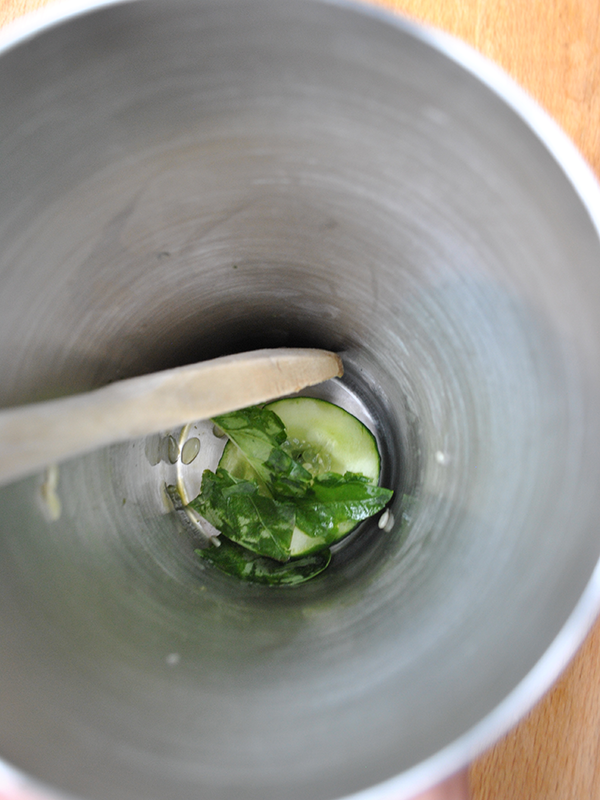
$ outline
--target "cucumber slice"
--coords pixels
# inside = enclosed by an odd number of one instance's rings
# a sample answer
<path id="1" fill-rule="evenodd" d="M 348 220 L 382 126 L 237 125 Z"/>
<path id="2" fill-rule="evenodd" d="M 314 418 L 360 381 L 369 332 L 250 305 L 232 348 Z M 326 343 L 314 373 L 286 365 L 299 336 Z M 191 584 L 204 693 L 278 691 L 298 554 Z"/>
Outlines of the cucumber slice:
<path id="1" fill-rule="evenodd" d="M 375 438 L 365 425 L 347 411 L 327 401 L 306 397 L 298 397 L 279 400 L 264 406 L 279 416 L 286 428 L 289 440 L 282 446 L 315 476 L 329 472 L 344 474 L 348 472 L 362 474 L 376 485 L 380 472 L 380 457 Z M 232 442 L 228 442 L 218 465 L 235 477 L 257 482 L 261 492 L 268 493 L 266 487 L 239 449 Z M 324 538 L 309 536 L 296 526 L 291 541 L 291 558 L 312 554 L 333 543 Z M 357 526 L 353 520 L 339 526 L 336 542 Z"/>
<path id="2" fill-rule="evenodd" d="M 347 411 L 325 400 L 306 397 L 298 397 L 279 400 L 264 406 L 279 417 L 285 425 L 293 456 L 308 455 L 302 464 L 315 475 L 325 472 L 335 472 L 343 475 L 347 472 L 357 473 L 365 476 L 375 483 L 379 481 L 380 467 L 380 457 L 375 438 L 365 425 Z"/>

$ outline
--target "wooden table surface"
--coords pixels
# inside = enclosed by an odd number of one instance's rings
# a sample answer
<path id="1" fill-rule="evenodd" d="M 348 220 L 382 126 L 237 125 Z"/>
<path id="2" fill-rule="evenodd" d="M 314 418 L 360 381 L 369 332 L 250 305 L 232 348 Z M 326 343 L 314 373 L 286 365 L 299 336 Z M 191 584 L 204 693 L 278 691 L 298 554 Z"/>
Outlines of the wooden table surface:
<path id="1" fill-rule="evenodd" d="M 463 39 L 505 68 L 562 126 L 576 143 L 596 173 L 600 177 L 600 0 L 371 0 L 439 27 Z M 473 800 L 600 800 L 600 621 L 557 685 L 523 722 L 501 742 L 473 765 L 470 772 Z M 54 0 L 0 0 L 0 25 L 48 3 Z"/>

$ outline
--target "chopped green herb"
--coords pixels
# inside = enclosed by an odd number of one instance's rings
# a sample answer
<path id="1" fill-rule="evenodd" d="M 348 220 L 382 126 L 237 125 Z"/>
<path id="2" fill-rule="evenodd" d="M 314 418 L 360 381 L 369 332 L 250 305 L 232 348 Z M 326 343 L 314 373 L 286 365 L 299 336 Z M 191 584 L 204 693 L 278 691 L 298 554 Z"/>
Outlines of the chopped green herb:
<path id="1" fill-rule="evenodd" d="M 290 557 L 290 547 L 295 521 L 294 509 L 288 504 L 279 502 L 272 498 L 259 493 L 258 485 L 249 481 L 234 478 L 225 470 L 218 466 L 216 474 L 206 470 L 203 474 L 200 494 L 189 505 L 227 537 L 255 553 L 281 561 L 287 561 Z"/>
<path id="2" fill-rule="evenodd" d="M 298 499 L 295 504 L 296 512 L 296 524 L 306 534 L 313 537 L 324 536 L 328 542 L 335 542 L 339 537 L 341 527 L 347 532 L 347 523 L 351 521 L 356 523 L 373 515 L 382 509 L 392 497 L 393 491 L 372 484 L 368 479 L 363 476 L 347 472 L 344 476 L 333 473 L 326 473 L 316 478 L 304 497 Z"/>
<path id="3" fill-rule="evenodd" d="M 217 417 L 211 421 L 230 438 L 216 471 L 204 470 L 200 493 L 189 505 L 222 533 L 219 546 L 197 552 L 222 570 L 243 579 L 273 585 L 295 585 L 317 575 L 328 565 L 331 555 L 327 548 L 354 528 L 356 524 L 383 509 L 394 493 L 378 485 L 379 455 L 374 437 L 356 418 L 332 404 L 307 397 L 273 403 L 285 415 L 289 406 L 291 432 L 279 416 L 268 408 L 252 407 Z M 316 429 L 311 441 L 311 431 L 303 428 L 302 413 L 303 407 L 312 421 L 322 419 L 332 450 L 328 453 L 322 444 L 323 434 Z M 344 474 L 326 470 L 333 461 L 347 470 Z M 367 476 L 351 468 L 357 464 L 366 466 Z"/>
<path id="4" fill-rule="evenodd" d="M 301 496 L 312 479 L 312 475 L 281 447 L 287 438 L 285 426 L 275 413 L 263 408 L 252 407 L 213 418 L 213 423 L 223 430 L 239 450 L 242 456 L 256 472 L 272 493 L 290 496 Z"/>
<path id="5" fill-rule="evenodd" d="M 301 584 L 322 572 L 328 565 L 331 559 L 331 553 L 327 548 L 314 554 L 301 557 L 283 564 L 272 559 L 261 556 L 221 536 L 219 547 L 211 546 L 205 549 L 195 551 L 199 556 L 209 561 L 216 567 L 223 572 L 246 581 L 273 586 L 291 586 Z"/>

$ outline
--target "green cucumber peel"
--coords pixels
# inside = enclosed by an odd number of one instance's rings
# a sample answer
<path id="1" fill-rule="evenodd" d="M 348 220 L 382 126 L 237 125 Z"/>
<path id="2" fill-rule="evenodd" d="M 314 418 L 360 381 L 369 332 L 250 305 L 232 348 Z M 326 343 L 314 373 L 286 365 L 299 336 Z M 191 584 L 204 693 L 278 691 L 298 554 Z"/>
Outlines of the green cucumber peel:
<path id="1" fill-rule="evenodd" d="M 257 554 L 223 537 L 220 537 L 220 546 L 211 546 L 204 549 L 195 551 L 197 555 L 210 562 L 222 572 L 242 580 L 269 586 L 295 586 L 310 580 L 326 569 L 331 559 L 331 552 L 327 549 L 321 550 L 317 553 L 297 558 L 283 564 L 275 560 Z"/>

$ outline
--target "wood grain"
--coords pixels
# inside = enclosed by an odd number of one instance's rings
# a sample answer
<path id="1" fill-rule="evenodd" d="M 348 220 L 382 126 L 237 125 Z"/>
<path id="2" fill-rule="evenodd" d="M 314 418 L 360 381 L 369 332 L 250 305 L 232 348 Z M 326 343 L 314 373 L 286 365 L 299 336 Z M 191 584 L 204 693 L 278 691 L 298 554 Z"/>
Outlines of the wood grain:
<path id="1" fill-rule="evenodd" d="M 88 392 L 16 407 L 0 409 L 0 484 L 8 483 L 59 462 L 110 444 L 157 433 L 199 420 L 207 420 L 232 411 L 273 400 L 343 375 L 343 364 L 336 353 L 313 348 L 287 348 L 283 347 L 243 352 L 118 381 Z"/>
<path id="2" fill-rule="evenodd" d="M 0 0 L 0 26 L 6 25 L 18 17 L 36 10 L 46 5 L 49 5 L 49 0 Z"/>
<path id="3" fill-rule="evenodd" d="M 505 68 L 562 126 L 573 139 L 596 172 L 600 176 L 600 0 L 371 0 L 448 31 L 463 39 Z M 472 800 L 600 800 L 600 626 L 599 622 L 557 685 L 517 728 L 471 768 Z M 0 0 L 0 24 L 44 4 L 44 0 Z"/>
<path id="4" fill-rule="evenodd" d="M 417 19 L 436 26 L 463 39 L 507 70 L 561 125 L 574 140 L 596 171 L 600 175 L 600 34 L 600 0 L 373 0 L 381 5 L 404 12 Z"/>

